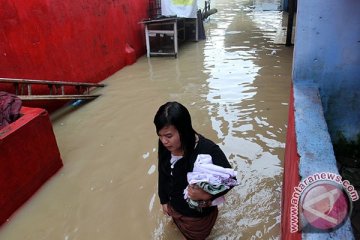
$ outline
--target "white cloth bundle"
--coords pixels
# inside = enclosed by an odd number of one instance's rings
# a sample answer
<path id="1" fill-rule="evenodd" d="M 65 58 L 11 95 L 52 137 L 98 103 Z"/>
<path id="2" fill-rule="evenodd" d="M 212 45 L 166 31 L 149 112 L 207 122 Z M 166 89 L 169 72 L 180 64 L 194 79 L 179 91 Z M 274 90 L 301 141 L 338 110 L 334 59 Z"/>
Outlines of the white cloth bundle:
<path id="1" fill-rule="evenodd" d="M 187 174 L 187 179 L 189 184 L 194 184 L 202 182 L 205 182 L 210 184 L 216 186 L 224 185 L 228 190 L 232 186 L 239 185 L 235 179 L 237 172 L 230 168 L 226 168 L 213 164 L 212 157 L 208 154 L 199 154 L 194 164 L 193 171 Z M 212 201 L 212 206 L 219 205 L 225 201 L 224 195 Z M 188 200 L 188 187 L 184 191 L 184 198 Z"/>
<path id="2" fill-rule="evenodd" d="M 169 16 L 176 15 L 177 17 L 192 18 L 196 18 L 197 16 L 198 7 L 197 4 L 197 0 L 161 0 L 161 11 L 163 16 Z"/>

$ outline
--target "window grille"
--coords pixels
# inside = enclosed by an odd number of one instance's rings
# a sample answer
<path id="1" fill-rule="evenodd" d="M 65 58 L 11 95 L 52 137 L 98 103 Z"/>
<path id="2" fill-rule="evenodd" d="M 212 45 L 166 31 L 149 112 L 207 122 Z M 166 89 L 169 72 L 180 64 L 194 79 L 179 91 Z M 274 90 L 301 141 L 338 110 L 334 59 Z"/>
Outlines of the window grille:
<path id="1" fill-rule="evenodd" d="M 155 19 L 161 16 L 161 0 L 149 0 L 149 15 L 150 19 Z"/>

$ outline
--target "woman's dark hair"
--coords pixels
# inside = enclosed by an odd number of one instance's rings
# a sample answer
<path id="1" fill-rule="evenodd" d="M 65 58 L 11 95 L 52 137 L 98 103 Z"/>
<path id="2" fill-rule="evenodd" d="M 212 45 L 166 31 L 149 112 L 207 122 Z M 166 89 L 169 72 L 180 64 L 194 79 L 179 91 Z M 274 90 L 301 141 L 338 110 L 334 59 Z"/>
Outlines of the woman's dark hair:
<path id="1" fill-rule="evenodd" d="M 196 131 L 192 128 L 191 118 L 190 114 L 186 107 L 181 104 L 177 102 L 167 102 L 159 108 L 154 118 L 154 123 L 156 127 L 157 135 L 161 129 L 167 126 L 173 125 L 177 129 L 179 133 L 181 144 L 182 149 L 184 152 L 184 156 L 188 156 L 193 150 L 195 145 L 196 137 L 195 138 Z M 163 145 L 159 138 L 159 156 L 168 151 Z"/>

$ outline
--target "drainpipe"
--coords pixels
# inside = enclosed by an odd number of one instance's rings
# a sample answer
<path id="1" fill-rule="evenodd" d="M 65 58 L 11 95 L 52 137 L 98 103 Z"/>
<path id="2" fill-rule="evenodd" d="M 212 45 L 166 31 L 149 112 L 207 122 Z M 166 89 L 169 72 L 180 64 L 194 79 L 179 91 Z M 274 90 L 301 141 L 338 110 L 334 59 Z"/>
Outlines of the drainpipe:
<path id="1" fill-rule="evenodd" d="M 282 0 L 282 6 L 281 4 L 282 11 L 283 11 L 287 12 L 288 10 L 288 4 L 289 0 Z"/>
<path id="2" fill-rule="evenodd" d="M 293 22 L 295 10 L 295 1 L 297 0 L 289 0 L 288 7 L 288 20 L 287 29 L 286 42 L 286 46 L 292 46 L 292 41 L 291 43 L 292 38 Z"/>

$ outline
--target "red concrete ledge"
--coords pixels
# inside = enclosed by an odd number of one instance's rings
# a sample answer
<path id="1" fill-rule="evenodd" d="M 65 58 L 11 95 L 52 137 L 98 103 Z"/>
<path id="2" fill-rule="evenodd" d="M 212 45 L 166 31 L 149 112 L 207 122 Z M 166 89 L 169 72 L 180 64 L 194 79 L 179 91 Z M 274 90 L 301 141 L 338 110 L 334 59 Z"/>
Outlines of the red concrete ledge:
<path id="1" fill-rule="evenodd" d="M 21 112 L 22 116 L 16 121 L 0 130 L 0 226 L 24 203 L 53 175 L 63 166 L 62 161 L 48 113 L 43 109 L 22 107 Z"/>
<path id="2" fill-rule="evenodd" d="M 288 124 L 287 131 L 285 152 L 283 180 L 282 199 L 281 227 L 281 239 L 288 240 L 288 239 L 295 240 L 302 240 L 301 232 L 291 232 L 291 200 L 294 187 L 298 186 L 300 181 L 299 170 L 299 156 L 297 151 L 297 147 L 295 127 L 294 104 L 294 98 L 293 87 L 291 87 L 290 99 L 289 103 Z"/>

